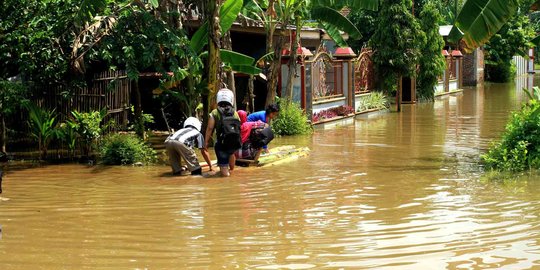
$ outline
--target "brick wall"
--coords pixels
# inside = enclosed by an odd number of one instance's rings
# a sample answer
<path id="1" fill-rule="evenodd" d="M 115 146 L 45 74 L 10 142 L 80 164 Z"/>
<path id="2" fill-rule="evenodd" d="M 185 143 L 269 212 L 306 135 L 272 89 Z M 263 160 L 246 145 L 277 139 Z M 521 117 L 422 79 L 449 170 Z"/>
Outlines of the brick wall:
<path id="1" fill-rule="evenodd" d="M 484 82 L 484 53 L 482 48 L 478 48 L 471 53 L 465 53 L 463 59 L 463 86 L 476 86 L 476 84 Z"/>
<path id="2" fill-rule="evenodd" d="M 483 83 L 484 81 L 484 71 L 485 67 L 484 56 L 484 51 L 483 47 L 482 47 L 475 49 L 477 56 L 477 83 Z"/>

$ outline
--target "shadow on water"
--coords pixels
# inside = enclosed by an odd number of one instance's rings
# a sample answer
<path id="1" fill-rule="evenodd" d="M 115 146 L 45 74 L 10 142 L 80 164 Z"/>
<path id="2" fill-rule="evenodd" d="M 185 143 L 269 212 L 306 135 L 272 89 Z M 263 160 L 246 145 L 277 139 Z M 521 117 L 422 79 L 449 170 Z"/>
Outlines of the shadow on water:
<path id="1" fill-rule="evenodd" d="M 461 94 L 439 98 L 434 102 L 403 106 L 403 113 L 386 113 L 356 120 L 354 124 L 329 130 L 318 130 L 310 137 L 289 137 L 276 139 L 275 144 L 293 144 L 311 147 L 310 157 L 285 164 L 255 168 L 239 168 L 231 178 L 170 177 L 170 167 L 89 167 L 77 165 L 48 166 L 10 172 L 4 190 L 10 201 L 0 202 L 0 222 L 3 234 L 0 243 L 0 265 L 2 269 L 70 268 L 77 269 L 113 268 L 196 269 L 236 268 L 249 269 L 483 269 L 491 268 L 530 269 L 539 266 L 540 242 L 540 182 L 538 176 L 528 176 L 525 181 L 503 183 L 483 180 L 477 158 L 502 131 L 511 111 L 518 109 L 524 97 L 516 84 L 487 84 L 467 89 Z"/>

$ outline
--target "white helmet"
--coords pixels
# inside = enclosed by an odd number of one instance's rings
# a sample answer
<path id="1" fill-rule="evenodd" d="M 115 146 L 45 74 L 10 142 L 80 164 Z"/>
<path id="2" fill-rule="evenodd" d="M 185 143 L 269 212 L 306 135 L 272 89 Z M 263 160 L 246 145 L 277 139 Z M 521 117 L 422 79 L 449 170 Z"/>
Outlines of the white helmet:
<path id="1" fill-rule="evenodd" d="M 189 126 L 190 126 L 198 130 L 199 132 L 201 129 L 201 123 L 197 118 L 193 117 L 188 117 L 184 122 L 183 127 L 186 128 Z"/>
<path id="2" fill-rule="evenodd" d="M 234 104 L 234 95 L 232 91 L 228 89 L 224 88 L 222 89 L 220 89 L 217 94 L 217 101 L 218 105 L 220 102 L 226 102 L 230 104 L 232 107 Z"/>

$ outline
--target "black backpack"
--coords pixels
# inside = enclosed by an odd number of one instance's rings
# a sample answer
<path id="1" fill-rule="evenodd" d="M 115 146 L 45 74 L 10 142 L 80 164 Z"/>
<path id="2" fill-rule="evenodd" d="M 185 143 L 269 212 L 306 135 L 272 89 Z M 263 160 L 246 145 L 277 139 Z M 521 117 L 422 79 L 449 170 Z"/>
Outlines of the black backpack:
<path id="1" fill-rule="evenodd" d="M 253 128 L 250 133 L 250 141 L 252 145 L 253 148 L 260 148 L 266 145 L 271 142 L 274 138 L 274 135 L 272 130 L 270 126 L 265 128 Z"/>
<path id="2" fill-rule="evenodd" d="M 226 150 L 235 150 L 240 149 L 242 145 L 241 142 L 240 126 L 241 126 L 239 119 L 235 117 L 235 110 L 230 106 L 222 107 L 218 105 L 218 111 L 220 114 L 220 120 L 218 124 L 218 135 L 217 140 L 220 145 Z"/>

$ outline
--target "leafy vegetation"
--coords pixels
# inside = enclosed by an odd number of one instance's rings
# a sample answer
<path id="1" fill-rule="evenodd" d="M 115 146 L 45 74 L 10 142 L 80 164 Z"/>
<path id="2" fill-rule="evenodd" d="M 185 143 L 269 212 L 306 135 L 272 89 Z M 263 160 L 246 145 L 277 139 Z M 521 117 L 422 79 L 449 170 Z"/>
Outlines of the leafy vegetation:
<path id="1" fill-rule="evenodd" d="M 57 115 L 55 110 L 48 110 L 44 109 L 33 103 L 26 104 L 26 108 L 29 114 L 29 118 L 28 125 L 29 125 L 32 137 L 37 141 L 41 159 L 46 159 L 49 144 L 57 135 Z"/>
<path id="2" fill-rule="evenodd" d="M 373 60 L 379 83 L 379 89 L 383 89 L 386 91 L 391 91 L 396 88 L 398 76 L 410 76 L 415 73 L 420 55 L 420 49 L 425 42 L 425 35 L 420 26 L 416 18 L 411 14 L 412 2 L 409 0 L 381 0 L 380 9 L 375 26 L 377 30 L 369 42 L 370 46 L 374 49 Z"/>
<path id="3" fill-rule="evenodd" d="M 487 168 L 502 171 L 518 172 L 530 169 L 540 169 L 540 88 L 534 87 L 531 93 L 525 89 L 530 98 L 529 102 L 523 105 L 520 111 L 513 113 L 500 141 L 492 145 L 487 153 L 481 157 Z"/>
<path id="4" fill-rule="evenodd" d="M 444 46 L 444 41 L 442 37 L 439 33 L 438 25 L 442 21 L 442 17 L 436 6 L 433 2 L 429 2 L 424 5 L 422 10 L 420 13 L 420 25 L 426 36 L 426 41 L 421 48 L 421 53 L 419 59 L 419 69 L 417 81 L 417 95 L 419 99 L 428 100 L 434 100 L 435 87 L 438 82 L 438 77 L 442 75 L 446 66 L 444 56 L 440 53 Z"/>
<path id="5" fill-rule="evenodd" d="M 346 116 L 350 114 L 354 113 L 354 109 L 350 106 L 344 105 L 340 105 L 342 106 L 335 107 L 325 110 L 323 110 L 313 114 L 312 119 L 314 123 L 327 119 L 331 119 L 340 116 Z"/>
<path id="6" fill-rule="evenodd" d="M 358 52 L 363 48 L 368 47 L 369 41 L 374 34 L 377 30 L 376 25 L 378 15 L 378 11 L 365 10 L 359 9 L 361 10 L 352 10 L 350 16 L 349 14 L 349 19 L 356 25 L 360 32 L 361 38 L 349 40 L 348 42 L 353 49 Z"/>
<path id="7" fill-rule="evenodd" d="M 71 120 L 69 120 L 64 123 L 60 123 L 58 130 L 57 138 L 61 142 L 66 144 L 68 148 L 68 155 L 69 159 L 73 159 L 74 155 L 75 157 L 75 152 L 76 146 L 78 139 L 78 135 L 75 129 L 77 124 L 77 123 Z"/>
<path id="8" fill-rule="evenodd" d="M 388 109 L 390 105 L 389 101 L 387 97 L 384 93 L 380 92 L 372 92 L 368 95 L 364 96 L 360 99 L 360 103 L 358 108 L 358 112 L 368 111 L 369 110 L 376 109 L 380 110 L 384 109 Z"/>
<path id="9" fill-rule="evenodd" d="M 106 125 L 101 125 L 107 113 L 106 109 L 104 109 L 100 111 L 95 111 L 87 113 L 82 113 L 75 111 L 72 112 L 73 119 L 70 123 L 71 128 L 78 134 L 81 139 L 82 147 L 82 153 L 84 157 L 89 157 L 91 153 L 96 147 L 101 136 L 106 128 Z"/>
<path id="10" fill-rule="evenodd" d="M 110 165 L 126 165 L 140 162 L 144 164 L 150 164 L 156 162 L 156 152 L 143 141 L 139 138 L 130 134 L 111 134 L 104 138 L 100 148 L 101 161 L 105 164 Z"/>
<path id="11" fill-rule="evenodd" d="M 299 28 L 305 21 L 309 19 L 317 21 L 319 27 L 323 28 L 330 37 L 336 42 L 337 46 L 346 46 L 346 42 L 342 37 L 340 31 L 344 31 L 354 38 L 360 38 L 361 35 L 357 27 L 347 18 L 339 12 L 345 6 L 351 7 L 356 10 L 361 9 L 376 10 L 378 7 L 378 0 L 339 0 L 341 1 L 327 0 L 310 1 L 298 0 L 281 1 L 273 0 L 247 0 L 243 10 L 243 14 L 248 17 L 258 20 L 263 23 L 266 33 L 267 41 L 266 54 L 273 53 L 275 56 L 269 64 L 268 85 L 266 104 L 270 104 L 274 101 L 276 93 L 278 77 L 278 72 L 281 61 L 281 53 L 283 49 L 290 49 L 290 53 L 291 65 L 295 65 L 297 42 L 293 41 L 290 48 L 283 48 L 286 42 L 285 35 L 286 26 L 292 24 Z M 289 91 L 293 88 L 289 84 Z"/>
<path id="12" fill-rule="evenodd" d="M 2 19 L 0 23 L 0 77 L 6 78 L 21 74 L 31 81 L 43 83 L 65 83 L 65 79 L 69 71 L 69 49 L 73 37 L 72 33 L 84 22 L 78 15 L 80 1 L 71 0 L 59 1 L 5 0 L 0 7 L 0 15 Z"/>
<path id="13" fill-rule="evenodd" d="M 519 4 L 519 0 L 513 0 L 505 1 L 503 5 L 498 1 L 471 0 L 467 0 L 457 17 L 453 27 L 450 33 L 450 40 L 456 42 L 462 38 L 462 47 L 466 50 L 471 50 L 482 45 L 486 42 L 505 25 L 506 22 L 515 14 L 518 9 Z"/>
<path id="14" fill-rule="evenodd" d="M 486 59 L 486 79 L 495 82 L 507 82 L 514 78 L 515 74 L 515 69 L 512 68 L 512 57 L 518 54 L 523 55 L 527 55 L 527 49 L 532 46 L 530 41 L 534 36 L 534 31 L 526 14 L 518 13 L 508 21 L 500 31 L 492 37 L 490 41 L 485 45 Z"/>
<path id="15" fill-rule="evenodd" d="M 6 118 L 11 116 L 18 111 L 28 102 L 27 96 L 28 92 L 26 87 L 22 83 L 0 80 L 0 146 L 2 152 L 6 152 L 6 145 L 7 135 Z"/>
<path id="16" fill-rule="evenodd" d="M 272 128 L 276 134 L 281 135 L 295 135 L 308 134 L 312 132 L 312 129 L 307 117 L 307 116 L 297 103 L 289 101 L 280 101 L 280 109 L 279 116 L 274 120 L 272 124 Z"/>

